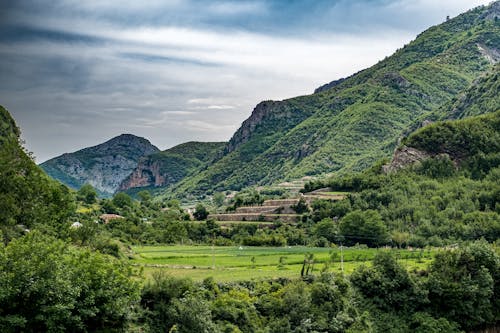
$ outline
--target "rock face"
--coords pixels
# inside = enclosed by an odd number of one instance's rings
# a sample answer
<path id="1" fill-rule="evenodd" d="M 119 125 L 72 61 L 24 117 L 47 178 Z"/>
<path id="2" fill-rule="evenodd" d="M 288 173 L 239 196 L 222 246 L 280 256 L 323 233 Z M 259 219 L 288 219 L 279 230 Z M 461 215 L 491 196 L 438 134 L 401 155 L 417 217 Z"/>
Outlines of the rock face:
<path id="1" fill-rule="evenodd" d="M 420 162 L 432 156 L 428 153 L 411 147 L 403 146 L 396 150 L 392 159 L 391 163 L 383 166 L 383 171 L 387 173 L 396 171 L 405 168 L 405 167 L 415 163 Z"/>
<path id="2" fill-rule="evenodd" d="M 125 191 L 133 188 L 148 187 L 166 187 L 178 182 L 196 170 L 204 166 L 221 155 L 226 143 L 224 142 L 214 142 L 210 143 L 204 142 L 187 142 L 174 147 L 170 149 L 141 158 L 138 164 L 128 176 L 120 183 L 118 190 Z"/>
<path id="3" fill-rule="evenodd" d="M 150 187 L 152 186 L 157 187 L 166 186 L 166 178 L 160 172 L 160 162 L 156 161 L 151 161 L 151 159 L 146 158 L 141 160 L 138 165 L 133 171 L 119 186 L 119 190 L 122 191 L 132 188 L 143 187 Z"/>
<path id="4" fill-rule="evenodd" d="M 105 196 L 113 194 L 119 187 L 122 182 L 134 169 L 137 165 L 140 158 L 147 155 L 158 152 L 158 148 L 154 146 L 146 139 L 129 134 L 123 134 L 102 144 L 96 146 L 83 149 L 73 153 L 67 153 L 45 162 L 40 165 L 51 177 L 58 180 L 72 188 L 77 189 L 87 182 L 96 188 L 100 194 Z"/>
<path id="5" fill-rule="evenodd" d="M 250 117 L 245 120 L 237 131 L 230 140 L 225 150 L 228 153 L 232 152 L 239 146 L 247 142 L 255 131 L 258 125 L 262 124 L 264 120 L 269 120 L 272 118 L 278 119 L 287 117 L 286 111 L 284 112 L 283 107 L 285 103 L 278 101 L 262 101 L 254 109 Z"/>

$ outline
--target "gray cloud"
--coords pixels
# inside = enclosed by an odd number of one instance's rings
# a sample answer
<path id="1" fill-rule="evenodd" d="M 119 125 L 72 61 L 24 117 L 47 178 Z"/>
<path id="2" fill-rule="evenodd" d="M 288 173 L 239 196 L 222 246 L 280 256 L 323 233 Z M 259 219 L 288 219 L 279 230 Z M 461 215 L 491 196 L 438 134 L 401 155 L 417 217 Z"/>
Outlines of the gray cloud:
<path id="1" fill-rule="evenodd" d="M 355 1 L 150 1 L 146 3 L 134 1 L 78 1 L 60 0 L 44 4 L 34 1 L 8 1 L 0 11 L 4 16 L 0 24 L 0 103 L 11 111 L 22 130 L 28 148 L 34 152 L 39 162 L 59 154 L 99 143 L 121 133 L 128 132 L 146 137 L 162 149 L 190 140 L 217 141 L 227 140 L 260 100 L 281 99 L 309 93 L 317 86 L 372 65 L 411 39 L 425 27 L 443 21 L 446 15 L 454 15 L 472 6 L 486 1 L 375 0 Z"/>

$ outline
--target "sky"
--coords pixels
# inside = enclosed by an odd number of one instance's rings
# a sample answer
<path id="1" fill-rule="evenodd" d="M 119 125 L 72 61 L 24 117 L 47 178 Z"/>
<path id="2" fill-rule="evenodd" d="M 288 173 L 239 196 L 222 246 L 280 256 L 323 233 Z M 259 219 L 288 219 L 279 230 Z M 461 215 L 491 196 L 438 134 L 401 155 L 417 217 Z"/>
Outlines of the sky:
<path id="1" fill-rule="evenodd" d="M 26 148 L 33 153 L 38 163 L 61 154 L 101 143 L 122 133 L 130 133 L 147 138 L 162 150 L 187 141 L 227 141 L 257 105 L 262 100 L 279 100 L 312 93 L 320 85 L 349 75 L 376 63 L 416 37 L 423 30 L 478 5 L 488 4 L 489 0 L 242 0 L 152 0 L 148 1 L 126 0 L 0 0 L 0 104 L 8 109 L 20 127 Z"/>

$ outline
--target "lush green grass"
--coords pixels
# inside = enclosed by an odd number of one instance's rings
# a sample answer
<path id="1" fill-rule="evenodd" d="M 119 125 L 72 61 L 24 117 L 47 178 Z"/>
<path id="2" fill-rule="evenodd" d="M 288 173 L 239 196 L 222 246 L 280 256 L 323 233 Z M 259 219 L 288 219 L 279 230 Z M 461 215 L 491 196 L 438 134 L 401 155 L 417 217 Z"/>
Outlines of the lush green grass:
<path id="1" fill-rule="evenodd" d="M 218 281 L 229 281 L 284 277 L 293 278 L 300 277 L 300 273 L 305 256 L 309 254 L 314 254 L 314 270 L 317 274 L 321 269 L 327 269 L 333 272 L 342 273 L 341 248 L 281 247 L 249 247 L 227 246 L 177 246 L 138 246 L 133 248 L 136 255 L 132 260 L 133 264 L 144 267 L 146 277 L 150 276 L 154 271 L 163 270 L 174 276 L 190 277 L 196 280 L 201 280 L 207 277 L 213 277 Z M 434 255 L 436 250 L 413 250 L 343 248 L 344 273 L 349 274 L 357 267 L 361 265 L 369 265 L 378 251 L 392 251 L 401 262 L 410 269 L 416 268 L 420 269 L 425 268 Z"/>

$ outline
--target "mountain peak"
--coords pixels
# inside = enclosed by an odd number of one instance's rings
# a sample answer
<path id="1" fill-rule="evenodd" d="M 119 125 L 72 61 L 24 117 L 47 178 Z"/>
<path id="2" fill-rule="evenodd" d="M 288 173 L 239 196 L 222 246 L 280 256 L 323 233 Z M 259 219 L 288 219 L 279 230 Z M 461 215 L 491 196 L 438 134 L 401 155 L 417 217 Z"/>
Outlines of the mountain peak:
<path id="1" fill-rule="evenodd" d="M 105 142 L 95 146 L 82 149 L 73 153 L 67 153 L 45 162 L 40 165 L 51 177 L 60 181 L 70 187 L 77 189 L 87 182 L 94 186 L 102 195 L 111 195 L 117 190 L 120 184 L 132 171 L 137 165 L 139 160 L 143 157 L 160 151 L 158 148 L 150 143 L 147 139 L 130 134 L 121 134 Z"/>

